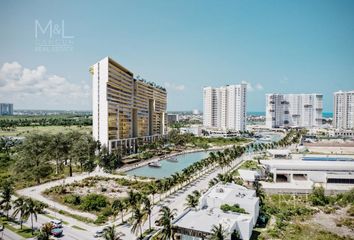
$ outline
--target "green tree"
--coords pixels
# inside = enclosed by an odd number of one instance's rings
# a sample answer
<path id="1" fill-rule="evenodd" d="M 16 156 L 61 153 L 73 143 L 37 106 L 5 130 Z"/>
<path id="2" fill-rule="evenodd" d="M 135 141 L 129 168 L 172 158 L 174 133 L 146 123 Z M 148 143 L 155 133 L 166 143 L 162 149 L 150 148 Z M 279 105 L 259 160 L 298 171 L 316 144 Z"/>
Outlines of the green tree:
<path id="1" fill-rule="evenodd" d="M 1 189 L 0 198 L 1 196 L 0 204 L 0 208 L 4 210 L 6 213 L 7 218 L 8 218 L 9 210 L 11 210 L 11 199 L 14 192 L 13 185 L 9 180 L 4 180 L 1 184 Z"/>
<path id="2" fill-rule="evenodd" d="M 188 194 L 186 198 L 186 202 L 185 204 L 186 208 L 196 208 L 198 205 L 198 198 L 194 195 Z"/>
<path id="3" fill-rule="evenodd" d="M 124 201 L 120 199 L 117 199 L 113 201 L 112 206 L 113 213 L 115 217 L 120 213 L 121 213 L 121 219 L 122 223 L 124 222 L 123 215 L 124 217 L 124 212 L 126 205 L 125 206 L 125 201 Z"/>
<path id="4" fill-rule="evenodd" d="M 93 139 L 91 135 L 86 134 L 82 134 L 76 138 L 78 139 L 72 143 L 72 147 L 70 149 L 70 155 L 74 162 L 80 166 L 80 168 L 81 172 L 86 171 L 91 172 L 94 170 L 95 166 L 95 155 L 96 143 Z"/>
<path id="5" fill-rule="evenodd" d="M 226 239 L 226 233 L 227 233 L 226 231 L 221 224 L 217 225 L 213 225 L 212 229 L 211 230 L 211 234 L 209 239 L 212 240 L 222 240 Z"/>
<path id="6" fill-rule="evenodd" d="M 26 204 L 25 198 L 21 197 L 18 197 L 14 202 L 14 207 L 13 205 L 14 211 L 12 215 L 14 217 L 15 217 L 19 215 L 20 223 L 20 227 L 22 230 L 23 221 L 27 220 L 29 218 L 25 219 L 24 216 L 25 218 L 26 209 L 27 205 Z"/>
<path id="7" fill-rule="evenodd" d="M 37 215 L 42 212 L 44 207 L 43 204 L 39 204 L 41 203 L 30 198 L 25 199 L 25 201 L 26 206 L 24 214 L 24 218 L 26 218 L 30 217 L 31 221 L 31 225 L 32 233 L 32 235 L 34 231 L 33 220 L 36 220 L 37 222 Z"/>
<path id="8" fill-rule="evenodd" d="M 159 218 L 155 221 L 156 225 L 162 227 L 161 234 L 162 240 L 169 240 L 172 238 L 173 234 L 172 225 L 172 221 L 174 218 L 176 214 L 176 209 L 171 210 L 170 208 L 166 206 L 162 206 L 160 210 L 159 211 Z"/>
<path id="9" fill-rule="evenodd" d="M 143 211 L 142 211 L 139 207 L 135 209 L 134 212 L 132 220 L 132 226 L 131 231 L 136 234 L 139 234 L 140 232 L 140 239 L 142 239 L 142 226 L 146 220 L 146 213 Z"/>
<path id="10" fill-rule="evenodd" d="M 152 205 L 148 197 L 144 197 L 146 198 L 143 198 L 143 211 L 148 215 L 149 225 L 149 231 L 151 228 L 151 217 L 152 209 Z"/>
<path id="11" fill-rule="evenodd" d="M 23 143 L 17 146 L 16 163 L 15 172 L 27 178 L 32 178 L 36 180 L 37 184 L 40 184 L 42 178 L 49 176 L 53 171 L 52 167 L 50 165 L 49 161 L 48 156 L 50 137 L 48 134 L 44 133 L 40 134 L 34 133 L 27 136 Z"/>
<path id="12" fill-rule="evenodd" d="M 55 173 L 59 175 L 60 169 L 60 168 L 65 158 L 66 160 L 68 156 L 69 146 L 66 140 L 65 139 L 65 135 L 61 132 L 50 137 L 49 146 L 50 151 L 48 151 L 48 155 L 51 159 L 55 159 L 56 164 L 56 168 Z"/>
<path id="13" fill-rule="evenodd" d="M 103 238 L 106 240 L 121 240 L 122 233 L 119 233 L 114 225 L 110 226 L 108 226 L 104 228 L 103 233 Z"/>

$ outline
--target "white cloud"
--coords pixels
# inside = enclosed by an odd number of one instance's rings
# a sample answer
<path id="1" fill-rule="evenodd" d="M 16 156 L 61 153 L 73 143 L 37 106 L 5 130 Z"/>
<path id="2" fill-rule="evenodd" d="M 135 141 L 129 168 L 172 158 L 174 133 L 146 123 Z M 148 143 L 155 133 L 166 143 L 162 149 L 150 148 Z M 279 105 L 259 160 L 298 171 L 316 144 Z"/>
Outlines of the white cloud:
<path id="1" fill-rule="evenodd" d="M 259 90 L 263 90 L 263 86 L 259 83 L 258 82 L 255 86 L 256 89 Z"/>
<path id="2" fill-rule="evenodd" d="M 11 101 L 20 106 L 32 106 L 32 108 L 41 108 L 41 106 L 47 108 L 78 109 L 76 108 L 87 109 L 90 105 L 90 86 L 84 83 L 79 84 L 70 82 L 64 77 L 52 74 L 48 74 L 45 66 L 39 66 L 33 69 L 26 68 L 22 66 L 17 62 L 13 62 L 11 63 L 4 63 L 0 70 L 0 93 L 2 100 Z"/>
<path id="3" fill-rule="evenodd" d="M 164 85 L 167 90 L 183 91 L 185 89 L 185 85 L 181 84 L 182 85 L 172 84 L 174 83 L 165 82 Z"/>
<path id="4" fill-rule="evenodd" d="M 242 82 L 240 83 L 247 84 L 247 91 L 251 92 L 257 90 L 263 90 L 263 86 L 259 83 L 257 83 L 253 86 L 250 82 L 243 80 L 244 81 L 240 81 Z"/>

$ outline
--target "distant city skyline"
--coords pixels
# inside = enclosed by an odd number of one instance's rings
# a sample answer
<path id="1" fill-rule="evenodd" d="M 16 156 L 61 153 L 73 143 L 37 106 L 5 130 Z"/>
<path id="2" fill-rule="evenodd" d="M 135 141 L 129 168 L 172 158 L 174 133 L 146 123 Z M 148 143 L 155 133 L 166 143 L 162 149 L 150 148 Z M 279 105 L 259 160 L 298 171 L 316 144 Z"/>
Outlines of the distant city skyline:
<path id="1" fill-rule="evenodd" d="M 15 109 L 82 110 L 92 110 L 91 92 L 92 88 L 89 66 L 108 55 L 141 76 L 166 88 L 168 93 L 168 111 L 190 111 L 194 109 L 203 110 L 203 87 L 210 86 L 215 87 L 243 82 L 248 84 L 248 97 L 247 112 L 256 111 L 265 112 L 265 93 L 322 93 L 324 112 L 333 112 L 334 91 L 354 91 L 354 33 L 352 29 L 354 22 L 354 2 L 349 0 L 339 1 L 324 0 L 298 1 L 235 1 L 229 2 L 203 1 L 112 1 L 106 5 L 96 1 L 89 4 L 85 1 L 32 1 L 6 0 L 1 2 L 0 15 L 0 27 L 2 34 L 0 41 L 0 102 L 13 102 Z M 46 46 L 53 43 L 50 33 L 54 34 L 54 48 Z"/>

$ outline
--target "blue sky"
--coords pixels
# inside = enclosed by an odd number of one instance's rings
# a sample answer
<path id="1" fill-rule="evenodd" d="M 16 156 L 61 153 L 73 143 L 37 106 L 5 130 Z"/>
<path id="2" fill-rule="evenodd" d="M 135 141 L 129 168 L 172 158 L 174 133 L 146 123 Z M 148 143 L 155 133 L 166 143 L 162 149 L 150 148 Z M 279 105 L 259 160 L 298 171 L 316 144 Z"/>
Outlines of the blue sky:
<path id="1" fill-rule="evenodd" d="M 110 56 L 135 73 L 168 88 L 168 110 L 181 110 L 202 109 L 202 87 L 235 84 L 245 81 L 251 85 L 248 95 L 248 111 L 265 111 L 264 94 L 269 92 L 292 93 L 307 93 L 316 92 L 324 94 L 324 111 L 332 111 L 333 92 L 339 90 L 354 90 L 354 1 L 347 0 L 335 1 L 318 0 L 278 1 L 213 1 L 197 0 L 156 1 L 28 1 L 7 0 L 1 1 L 0 14 L 0 101 L 11 101 L 15 103 L 15 108 L 46 109 L 70 109 L 91 110 L 91 79 L 88 71 L 89 66 L 106 56 Z M 65 22 L 65 35 L 74 37 L 71 43 L 72 50 L 62 51 L 36 51 L 35 24 L 36 20 L 44 27 L 50 20 L 54 23 Z"/>

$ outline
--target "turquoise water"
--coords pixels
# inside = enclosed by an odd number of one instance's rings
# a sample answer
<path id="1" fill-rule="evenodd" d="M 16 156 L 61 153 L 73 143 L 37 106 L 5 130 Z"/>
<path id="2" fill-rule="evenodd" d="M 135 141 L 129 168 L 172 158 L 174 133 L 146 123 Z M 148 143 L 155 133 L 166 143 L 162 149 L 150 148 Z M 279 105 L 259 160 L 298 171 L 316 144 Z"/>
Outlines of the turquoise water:
<path id="1" fill-rule="evenodd" d="M 337 157 L 303 157 L 302 160 L 307 161 L 353 161 L 353 158 Z"/>
<path id="2" fill-rule="evenodd" d="M 178 162 L 171 162 L 164 160 L 159 161 L 161 165 L 161 168 L 157 168 L 146 166 L 141 167 L 125 172 L 129 175 L 131 175 L 160 178 L 167 177 L 168 177 L 174 173 L 182 170 L 186 167 L 200 160 L 205 158 L 209 156 L 209 151 L 204 151 L 202 152 L 198 152 L 188 153 L 176 156 Z"/>
<path id="3" fill-rule="evenodd" d="M 265 112 L 259 112 L 256 111 L 252 112 L 247 112 L 247 116 L 265 116 Z M 322 115 L 324 118 L 331 118 L 333 117 L 333 113 L 331 112 L 323 112 Z"/>

